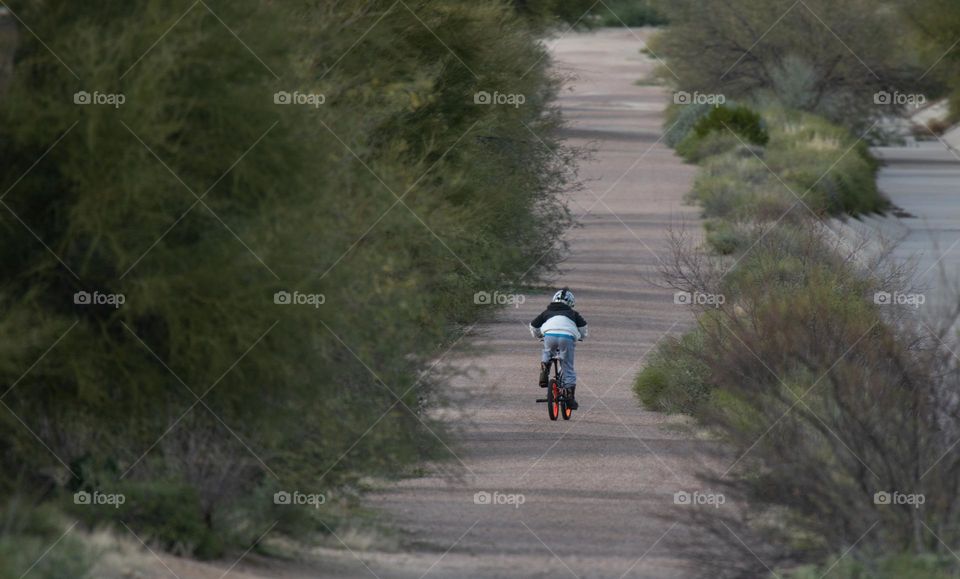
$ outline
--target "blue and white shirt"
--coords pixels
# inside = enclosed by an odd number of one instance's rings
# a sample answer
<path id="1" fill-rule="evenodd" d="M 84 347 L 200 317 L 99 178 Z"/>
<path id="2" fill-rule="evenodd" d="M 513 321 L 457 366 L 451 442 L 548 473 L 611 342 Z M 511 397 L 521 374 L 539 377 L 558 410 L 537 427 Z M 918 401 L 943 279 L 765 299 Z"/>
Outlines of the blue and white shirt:
<path id="1" fill-rule="evenodd" d="M 530 324 L 531 335 L 538 338 L 544 335 L 552 335 L 560 337 L 568 337 L 577 340 L 587 337 L 587 323 L 577 311 L 560 301 L 549 304 L 546 310 L 536 317 Z"/>

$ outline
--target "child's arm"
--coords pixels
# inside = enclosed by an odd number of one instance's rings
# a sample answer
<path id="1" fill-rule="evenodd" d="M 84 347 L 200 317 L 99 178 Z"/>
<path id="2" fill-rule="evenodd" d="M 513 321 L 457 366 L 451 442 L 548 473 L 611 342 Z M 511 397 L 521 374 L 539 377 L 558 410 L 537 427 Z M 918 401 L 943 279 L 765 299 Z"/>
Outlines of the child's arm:
<path id="1" fill-rule="evenodd" d="M 580 339 L 581 341 L 588 336 L 588 330 L 587 323 L 583 317 L 577 312 L 574 320 L 580 333 Z"/>
<path id="2" fill-rule="evenodd" d="M 529 328 L 531 334 L 534 338 L 539 339 L 542 337 L 542 332 L 541 334 L 540 328 L 546 320 L 543 312 L 530 323 Z"/>

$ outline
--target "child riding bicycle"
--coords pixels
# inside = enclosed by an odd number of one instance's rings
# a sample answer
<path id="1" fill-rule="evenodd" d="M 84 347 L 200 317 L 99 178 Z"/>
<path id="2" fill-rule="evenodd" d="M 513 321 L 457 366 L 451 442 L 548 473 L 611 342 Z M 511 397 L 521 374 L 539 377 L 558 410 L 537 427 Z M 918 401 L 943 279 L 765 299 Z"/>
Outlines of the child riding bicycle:
<path id="1" fill-rule="evenodd" d="M 548 384 L 549 363 L 554 351 L 560 355 L 563 372 L 563 387 L 567 389 L 569 397 L 568 404 L 572 409 L 578 409 L 578 404 L 575 399 L 576 377 L 574 366 L 575 343 L 587 337 L 588 332 L 586 320 L 573 308 L 575 304 L 574 294 L 567 288 L 563 288 L 555 293 L 549 306 L 530 323 L 530 331 L 534 338 L 542 338 L 544 342 L 539 383 L 541 388 L 546 388 Z"/>

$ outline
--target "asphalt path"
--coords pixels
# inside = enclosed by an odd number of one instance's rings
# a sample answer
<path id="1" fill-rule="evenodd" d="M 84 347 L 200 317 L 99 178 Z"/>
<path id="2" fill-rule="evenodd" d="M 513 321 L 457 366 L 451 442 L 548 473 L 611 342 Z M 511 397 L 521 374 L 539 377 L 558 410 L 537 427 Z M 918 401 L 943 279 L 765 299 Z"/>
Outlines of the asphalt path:
<path id="1" fill-rule="evenodd" d="M 698 209 L 683 202 L 695 172 L 662 143 L 664 114 L 670 96 L 663 87 L 636 82 L 649 76 L 657 62 L 641 53 L 647 30 L 612 29 L 567 35 L 550 42 L 556 70 L 570 79 L 559 100 L 567 125 L 563 132 L 569 144 L 593 151 L 580 168 L 585 187 L 569 194 L 568 203 L 579 225 L 567 234 L 570 250 L 553 285 L 568 285 L 577 295 L 577 308 L 589 322 L 591 337 L 576 348 L 580 408 L 569 422 L 549 422 L 536 381 L 539 345 L 527 332 L 526 324 L 547 305 L 551 292 L 524 295 L 522 305 L 506 308 L 475 328 L 443 362 L 466 370 L 449 387 L 471 399 L 450 458 L 459 476 L 438 472 L 392 485 L 369 497 L 369 506 L 384 515 L 386 525 L 396 530 L 399 543 L 391 551 L 373 545 L 323 553 L 321 566 L 271 566 L 267 572 L 246 560 L 235 569 L 238 576 L 305 577 L 604 577 L 640 577 L 661 579 L 694 576 L 696 566 L 669 545 L 695 531 L 675 515 L 687 507 L 674 504 L 674 493 L 698 489 L 697 475 L 711 464 L 710 444 L 696 437 L 684 419 L 642 410 L 632 392 L 632 382 L 647 356 L 663 336 L 681 333 L 693 320 L 688 306 L 675 304 L 672 292 L 657 285 L 659 261 L 666 258 L 667 230 L 684 225 L 699 235 Z M 204 576 L 199 568 L 174 560 L 183 576 Z"/>

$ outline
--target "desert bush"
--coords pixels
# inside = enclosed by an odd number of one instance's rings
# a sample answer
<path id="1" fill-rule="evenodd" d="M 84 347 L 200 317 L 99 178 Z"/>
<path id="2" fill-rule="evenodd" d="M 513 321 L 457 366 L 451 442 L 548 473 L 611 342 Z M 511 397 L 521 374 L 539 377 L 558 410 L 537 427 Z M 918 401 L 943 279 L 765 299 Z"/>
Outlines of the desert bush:
<path id="1" fill-rule="evenodd" d="M 0 577 L 54 579 L 123 579 L 153 577 L 157 574 L 158 563 L 154 555 L 144 549 L 139 539 L 121 526 L 112 530 L 104 527 L 91 530 L 86 529 L 80 520 L 51 502 L 38 505 L 31 502 L 27 496 L 7 496 L 0 510 Z"/>
<path id="2" fill-rule="evenodd" d="M 747 107 L 741 106 L 719 106 L 714 108 L 696 123 L 693 130 L 698 137 L 702 138 L 711 133 L 716 132 L 727 133 L 731 131 L 750 144 L 762 146 L 769 142 L 769 136 L 762 117 L 757 113 Z"/>
<path id="3" fill-rule="evenodd" d="M 925 76 L 937 79 L 943 83 L 945 96 L 950 97 L 951 111 L 951 119 L 954 123 L 960 121 L 960 57 L 954 49 L 958 29 L 960 29 L 960 6 L 949 0 L 921 0 L 915 1 L 897 0 L 893 3 L 898 7 L 898 14 L 908 25 L 905 30 L 921 52 L 921 61 L 926 64 Z M 939 96 L 941 92 L 935 92 L 929 96 Z"/>
<path id="4" fill-rule="evenodd" d="M 510 0 L 517 13 L 535 25 L 551 27 L 559 24 L 561 28 L 568 29 L 572 26 L 585 26 L 590 23 L 585 18 L 593 6 L 592 0 Z"/>
<path id="5" fill-rule="evenodd" d="M 694 130 L 677 147 L 678 153 L 688 159 L 702 164 L 689 197 L 700 203 L 707 217 L 722 217 L 736 221 L 751 220 L 778 220 L 794 206 L 818 215 L 855 215 L 885 211 L 890 204 L 878 190 L 876 183 L 878 164 L 865 144 L 849 134 L 846 130 L 813 115 L 776 109 L 764 111 L 769 139 L 765 146 L 751 146 L 727 130 L 707 132 L 701 139 Z"/>
<path id="6" fill-rule="evenodd" d="M 827 574 L 838 579 L 864 579 L 868 577 L 876 579 L 896 579 L 910 577 L 922 577 L 926 579 L 955 579 L 958 575 L 956 561 L 949 556 L 905 554 L 892 556 L 886 554 L 872 561 L 858 560 L 854 558 L 843 558 L 833 557 L 834 561 L 830 561 L 818 566 L 808 566 L 798 569 L 781 572 L 781 576 L 791 579 L 819 579 Z"/>
<path id="7" fill-rule="evenodd" d="M 121 522 L 134 530 L 140 538 L 149 543 L 178 555 L 210 559 L 223 556 L 226 544 L 243 544 L 234 537 L 221 536 L 225 529 L 205 520 L 204 512 L 197 490 L 179 480 L 146 482 L 132 481 L 112 486 L 109 491 L 123 494 L 125 502 L 117 507 L 74 504 L 73 495 L 65 496 L 65 510 L 91 528 L 101 523 L 115 523 L 118 529 L 123 529 Z M 91 493 L 99 489 L 90 488 L 85 490 Z"/>
<path id="8" fill-rule="evenodd" d="M 694 0 L 682 0 L 658 3 L 671 23 L 652 43 L 653 49 L 671 68 L 663 71 L 663 77 L 687 92 L 718 93 L 741 100 L 771 98 L 786 106 L 793 106 L 825 117 L 836 123 L 854 127 L 867 127 L 874 116 L 891 110 L 875 106 L 874 96 L 877 92 L 913 89 L 922 92 L 918 82 L 925 68 L 901 32 L 902 20 L 896 12 L 873 0 L 859 0 L 842 3 L 820 0 L 796 4 L 787 0 L 742 0 L 709 3 L 708 7 Z M 883 37 L 886 42 L 876 43 L 876 37 Z"/>
<path id="9" fill-rule="evenodd" d="M 416 15 L 389 2 L 356 1 L 282 6 L 253 0 L 206 2 L 57 2 L 10 2 L 11 7 L 37 34 L 21 34 L 9 84 L 0 104 L 0 150 L 4 158 L 0 251 L 5 273 L 0 290 L 0 375 L 16 387 L 4 393 L 0 429 L 0 489 L 46 495 L 91 482 L 131 484 L 133 522 L 164 541 L 182 531 L 196 547 L 212 535 L 243 549 L 256 506 L 280 484 L 326 492 L 371 476 L 398 477 L 422 460 L 449 456 L 437 439 L 447 433 L 420 402 L 442 403 L 426 365 L 480 313 L 473 292 L 514 283 L 536 262 L 531 278 L 550 268 L 563 248 L 553 246 L 557 231 L 525 227 L 534 218 L 564 226 L 570 217 L 556 194 L 570 181 L 570 153 L 549 136 L 559 119 L 549 103 L 557 87 L 530 26 L 505 4 L 460 2 L 411 6 Z M 521 107 L 476 105 L 472 95 L 482 90 L 525 94 Z M 120 107 L 75 103 L 78 91 L 124 94 Z M 157 528 L 160 513 L 177 497 L 184 499 L 177 529 Z M 317 106 L 277 103 L 278 91 L 325 97 Z M 120 307 L 84 303 L 77 292 L 124 295 Z M 284 304 L 284 293 L 323 296 L 324 305 Z"/>
<path id="10" fill-rule="evenodd" d="M 704 388 L 712 402 L 695 406 L 694 415 L 732 446 L 734 477 L 711 478 L 711 482 L 748 501 L 752 511 L 786 510 L 793 531 L 806 537 L 803 547 L 791 546 L 802 557 L 817 559 L 854 544 L 863 558 L 891 552 L 943 553 L 943 546 L 960 542 L 960 526 L 956 524 L 958 462 L 948 451 L 960 433 L 953 425 L 960 408 L 954 393 L 960 375 L 943 337 L 956 319 L 956 311 L 941 318 L 933 335 L 908 306 L 877 306 L 872 300 L 878 288 L 893 288 L 907 295 L 913 291 L 903 270 L 856 256 L 859 248 L 850 248 L 841 240 L 829 241 L 823 229 L 808 225 L 769 232 L 729 276 L 723 263 L 680 255 L 668 279 L 677 290 L 725 295 L 726 301 L 699 314 L 697 330 L 703 344 L 698 361 L 706 366 Z M 923 504 L 885 504 L 876 493 L 923 498 Z"/>
<path id="11" fill-rule="evenodd" d="M 691 413 L 710 398 L 710 391 L 707 382 L 708 367 L 700 361 L 703 345 L 703 336 L 696 332 L 690 332 L 678 338 L 665 338 L 661 345 L 653 354 L 635 380 L 634 391 L 646 408 L 671 413 L 681 412 Z"/>
<path id="12" fill-rule="evenodd" d="M 725 105 L 720 107 L 698 104 L 671 107 L 665 123 L 667 131 L 664 141 L 675 149 L 688 162 L 698 163 L 716 155 L 737 150 L 744 156 L 752 156 L 751 150 L 760 148 L 768 142 L 769 138 L 764 121 L 761 116 L 748 108 L 733 102 L 729 102 Z"/>
<path id="13" fill-rule="evenodd" d="M 661 26 L 668 23 L 663 13 L 649 0 L 606 0 L 603 6 L 597 5 L 592 12 L 599 26 L 615 27 L 628 26 L 632 27 Z"/>
<path id="14" fill-rule="evenodd" d="M 739 249 L 745 249 L 746 245 L 749 241 L 749 235 L 735 226 L 735 224 L 725 220 L 710 220 L 704 223 L 706 234 L 706 242 L 715 253 L 722 255 L 729 255 L 734 253 Z"/>
<path id="15" fill-rule="evenodd" d="M 808 27 L 807 15 L 787 13 L 784 32 L 725 72 L 744 52 L 716 49 L 751 26 L 759 15 L 774 6 L 756 7 L 735 18 L 730 4 L 710 13 L 675 3 L 677 25 L 662 35 L 659 46 L 687 91 L 721 92 L 761 104 L 768 139 L 762 147 L 699 142 L 695 129 L 676 145 L 679 152 L 702 164 L 690 197 L 704 208 L 711 257 L 676 239 L 673 258 L 662 273 L 676 291 L 721 295 L 726 299 L 719 306 L 698 309 L 696 330 L 663 345 L 638 379 L 637 392 L 647 407 L 664 409 L 693 392 L 698 403 L 679 406 L 726 442 L 732 461 L 722 476 L 706 475 L 707 482 L 746 505 L 747 514 L 726 518 L 728 523 L 776 546 L 784 560 L 830 563 L 794 571 L 798 573 L 836 572 L 850 576 L 907 576 L 914 572 L 955 576 L 957 570 L 944 565 L 945 546 L 960 542 L 960 526 L 956 522 L 956 463 L 947 449 L 960 434 L 955 428 L 957 368 L 943 340 L 957 313 L 946 312 L 933 332 L 906 309 L 877 307 L 872 298 L 879 287 L 911 292 L 904 270 L 862 253 L 862 246 L 838 237 L 820 223 L 821 218 L 883 211 L 889 205 L 876 188 L 877 166 L 860 134 L 851 134 L 849 127 L 865 127 L 872 116 L 870 92 L 881 88 L 871 79 L 826 80 L 839 70 L 851 70 L 852 63 L 822 60 L 831 48 L 808 44 L 821 33 Z M 704 370 L 694 376 L 659 360 L 694 336 L 699 347 L 693 359 Z M 885 492 L 926 497 L 924 507 L 883 505 L 876 497 Z M 858 15 L 866 21 L 889 20 L 890 12 L 875 11 Z M 832 569 L 832 562 L 849 548 L 849 560 Z M 691 36 L 713 44 L 710 52 L 697 39 L 684 46 Z M 713 521 L 722 540 L 730 530 Z M 853 6 L 830 8 L 839 14 Z M 921 556 L 890 556 L 910 552 Z M 741 553 L 743 545 L 729 541 Z"/>
<path id="16" fill-rule="evenodd" d="M 674 149 L 686 139 L 700 119 L 711 111 L 713 107 L 707 104 L 687 104 L 685 105 L 672 105 L 667 109 L 664 126 L 666 129 L 663 142 Z"/>
<path id="17" fill-rule="evenodd" d="M 67 532 L 71 526 L 66 517 L 51 505 L 37 507 L 18 496 L 6 496 L 0 514 L 0 577 L 33 577 L 43 579 L 59 579 L 64 577 L 81 578 L 90 577 L 96 555 L 74 536 Z M 57 548 L 50 549 L 55 543 Z"/>
<path id="18" fill-rule="evenodd" d="M 693 163 L 698 163 L 715 156 L 732 151 L 742 147 L 742 141 L 735 135 L 728 132 L 713 132 L 702 137 L 693 132 L 676 147 L 676 152 L 688 162 Z"/>
<path id="19" fill-rule="evenodd" d="M 844 129 L 815 116 L 775 110 L 769 113 L 771 119 L 771 143 L 765 155 L 765 162 L 815 211 L 823 211 L 832 215 L 846 214 L 854 215 L 884 211 L 889 203 L 878 191 L 876 180 L 879 164 L 870 154 L 867 144 L 851 135 Z"/>
<path id="20" fill-rule="evenodd" d="M 777 220 L 796 202 L 761 160 L 748 151 L 740 151 L 741 145 L 736 142 L 737 151 L 710 157 L 706 159 L 696 177 L 689 197 L 703 207 L 705 217 L 723 218 L 735 222 L 747 220 Z M 727 134 L 725 138 L 735 138 Z"/>

